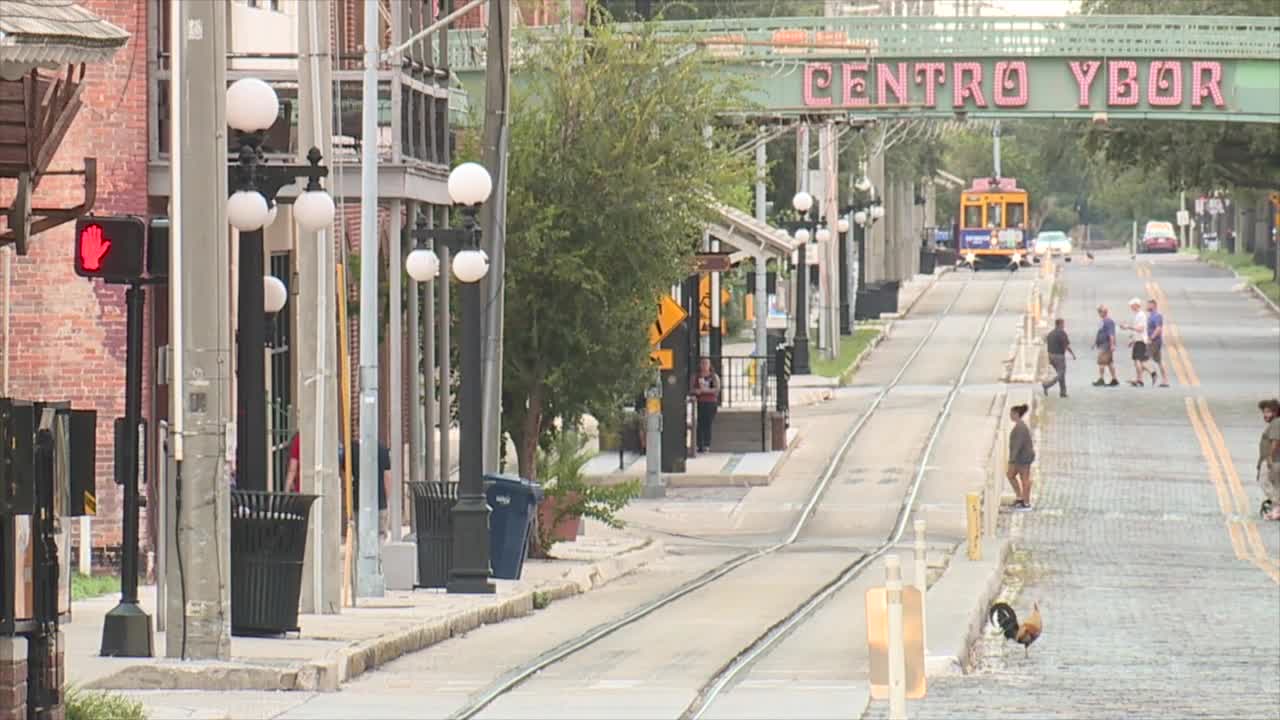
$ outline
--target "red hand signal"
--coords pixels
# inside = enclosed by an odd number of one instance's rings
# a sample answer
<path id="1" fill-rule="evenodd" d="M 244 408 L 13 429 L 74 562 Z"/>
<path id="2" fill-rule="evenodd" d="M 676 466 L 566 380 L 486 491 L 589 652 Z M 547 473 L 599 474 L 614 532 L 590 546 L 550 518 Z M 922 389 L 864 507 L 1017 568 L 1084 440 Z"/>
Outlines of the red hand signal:
<path id="1" fill-rule="evenodd" d="M 112 242 L 104 237 L 102 227 L 95 224 L 84 227 L 79 242 L 82 265 L 85 271 L 94 272 L 101 270 L 101 261 L 109 251 Z"/>

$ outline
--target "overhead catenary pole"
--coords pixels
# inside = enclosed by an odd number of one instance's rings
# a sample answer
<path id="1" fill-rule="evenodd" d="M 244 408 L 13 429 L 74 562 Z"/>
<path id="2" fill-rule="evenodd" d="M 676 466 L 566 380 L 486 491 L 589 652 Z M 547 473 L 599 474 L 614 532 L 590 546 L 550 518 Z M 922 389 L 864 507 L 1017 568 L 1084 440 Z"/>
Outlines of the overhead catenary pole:
<path id="1" fill-rule="evenodd" d="M 365 2 L 364 7 L 364 63 L 362 111 L 361 206 L 361 246 L 359 374 L 359 478 L 357 564 L 357 597 L 382 597 L 385 589 L 380 560 L 379 536 L 378 487 L 382 480 L 379 468 L 378 415 L 378 315 L 377 310 L 378 250 L 377 113 L 377 73 L 380 38 L 379 2 Z"/>
<path id="2" fill-rule="evenodd" d="M 170 270 L 171 336 L 178 345 L 173 367 L 174 386 L 170 392 L 175 466 L 173 501 L 175 561 L 168 564 L 166 657 L 227 660 L 230 656 L 229 535 L 231 436 L 231 392 L 230 242 L 225 207 L 227 192 L 227 135 L 224 92 L 209 89 L 226 87 L 226 12 L 219 3 L 176 3 L 170 18 L 170 37 L 174 39 L 171 69 L 177 90 L 171 96 L 171 197 L 172 201 Z"/>
<path id="3" fill-rule="evenodd" d="M 767 277 L 767 255 L 763 247 L 755 256 L 755 290 L 754 297 L 755 319 L 755 352 L 758 357 L 766 357 L 768 350 L 767 336 L 768 306 Z M 756 146 L 755 219 L 763 224 L 767 221 L 767 142 L 762 139 Z M 757 373 L 761 389 L 767 388 L 767 374 L 762 366 Z"/>
<path id="4" fill-rule="evenodd" d="M 509 62 L 511 39 L 510 13 L 512 0 L 490 0 L 487 51 L 483 163 L 492 178 L 493 187 L 490 199 L 483 205 L 481 225 L 484 229 L 482 245 L 490 260 L 490 269 L 481 282 L 481 305 L 483 309 L 482 380 L 482 410 L 483 472 L 496 472 L 501 446 L 501 414 L 505 277 L 505 258 L 507 175 Z"/>
<path id="5" fill-rule="evenodd" d="M 402 285 L 404 261 L 401 241 L 402 229 L 406 224 L 403 215 L 403 201 L 397 199 L 390 202 L 388 237 L 389 246 L 388 259 L 390 328 L 388 332 L 389 346 L 389 395 L 390 415 L 389 440 L 391 468 L 390 487 L 388 491 L 388 523 L 391 542 L 400 542 L 403 533 L 402 517 L 404 486 L 403 458 L 404 454 L 403 421 L 403 328 Z"/>

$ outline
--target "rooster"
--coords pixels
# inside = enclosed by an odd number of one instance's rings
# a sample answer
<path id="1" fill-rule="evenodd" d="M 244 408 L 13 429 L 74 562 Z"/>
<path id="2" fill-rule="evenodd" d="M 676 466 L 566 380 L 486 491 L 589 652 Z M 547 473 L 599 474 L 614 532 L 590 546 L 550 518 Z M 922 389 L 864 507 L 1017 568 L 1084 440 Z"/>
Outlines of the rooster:
<path id="1" fill-rule="evenodd" d="M 1019 623 L 1015 612 L 1011 606 L 1003 602 L 997 602 L 991 607 L 989 615 L 992 622 L 1000 627 L 1005 637 L 1024 646 L 1024 656 L 1029 654 L 1029 646 L 1040 636 L 1043 625 L 1038 603 L 1034 603 L 1032 612 L 1025 622 Z"/>

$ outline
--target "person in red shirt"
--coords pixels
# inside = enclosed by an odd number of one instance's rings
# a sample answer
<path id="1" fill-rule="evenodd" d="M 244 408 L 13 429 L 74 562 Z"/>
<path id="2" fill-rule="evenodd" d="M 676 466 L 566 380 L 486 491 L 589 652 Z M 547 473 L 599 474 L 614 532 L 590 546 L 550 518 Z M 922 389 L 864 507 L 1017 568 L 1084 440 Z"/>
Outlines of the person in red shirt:
<path id="1" fill-rule="evenodd" d="M 285 485 L 289 492 L 300 493 L 300 438 L 299 434 L 295 433 L 290 442 L 289 449 L 289 458 L 287 468 Z"/>

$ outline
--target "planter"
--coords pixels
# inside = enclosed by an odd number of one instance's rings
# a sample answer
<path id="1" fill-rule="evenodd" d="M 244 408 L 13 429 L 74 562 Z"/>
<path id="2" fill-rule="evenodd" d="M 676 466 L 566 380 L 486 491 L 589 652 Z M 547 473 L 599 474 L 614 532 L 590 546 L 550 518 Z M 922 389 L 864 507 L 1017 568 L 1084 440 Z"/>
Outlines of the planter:
<path id="1" fill-rule="evenodd" d="M 551 527 L 547 537 L 554 542 L 567 542 L 576 540 L 581 528 L 581 515 L 572 514 L 562 517 L 559 522 L 552 525 L 558 506 L 574 504 L 580 499 L 575 492 L 562 497 L 555 497 L 547 496 L 538 504 L 538 519 L 539 527 Z"/>

